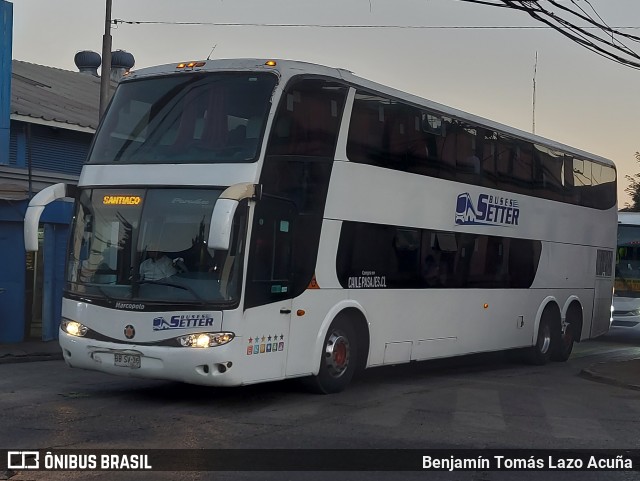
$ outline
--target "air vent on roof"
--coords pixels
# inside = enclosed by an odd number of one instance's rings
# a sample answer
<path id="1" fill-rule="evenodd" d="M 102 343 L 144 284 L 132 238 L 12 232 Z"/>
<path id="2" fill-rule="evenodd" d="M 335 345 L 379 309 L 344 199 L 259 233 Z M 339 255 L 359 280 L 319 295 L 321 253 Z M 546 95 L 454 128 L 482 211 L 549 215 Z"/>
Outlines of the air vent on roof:
<path id="1" fill-rule="evenodd" d="M 92 75 L 98 77 L 97 69 L 101 64 L 101 58 L 99 54 L 93 51 L 84 50 L 76 53 L 74 57 L 74 61 L 76 65 L 80 72 Z"/>
<path id="2" fill-rule="evenodd" d="M 135 61 L 134 56 L 130 53 L 123 50 L 118 50 L 111 53 L 111 79 L 117 82 L 127 72 L 135 65 Z"/>

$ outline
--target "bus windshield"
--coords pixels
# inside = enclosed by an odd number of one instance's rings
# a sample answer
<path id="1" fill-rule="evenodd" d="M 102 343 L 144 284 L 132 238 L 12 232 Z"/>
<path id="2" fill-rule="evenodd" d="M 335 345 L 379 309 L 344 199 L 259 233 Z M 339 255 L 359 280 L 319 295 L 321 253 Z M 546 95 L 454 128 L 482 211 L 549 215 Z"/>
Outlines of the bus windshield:
<path id="1" fill-rule="evenodd" d="M 182 189 L 88 189 L 82 191 L 78 202 L 71 236 L 67 275 L 67 292 L 110 305 L 117 301 L 164 304 L 215 304 L 236 302 L 239 298 L 243 247 L 244 211 L 238 211 L 233 227 L 232 245 L 227 252 L 213 252 L 206 247 L 212 210 L 222 190 Z"/>
<path id="2" fill-rule="evenodd" d="M 177 74 L 161 77 L 145 78 L 122 82 L 118 87 L 102 124 L 98 131 L 87 162 L 97 164 L 122 163 L 193 163 L 248 162 L 256 160 L 277 76 L 267 73 L 195 73 L 187 76 Z"/>
<path id="3" fill-rule="evenodd" d="M 616 265 L 615 296 L 624 297 L 640 297 L 640 226 L 632 225 L 618 225 L 618 232 L 617 250 Z"/>

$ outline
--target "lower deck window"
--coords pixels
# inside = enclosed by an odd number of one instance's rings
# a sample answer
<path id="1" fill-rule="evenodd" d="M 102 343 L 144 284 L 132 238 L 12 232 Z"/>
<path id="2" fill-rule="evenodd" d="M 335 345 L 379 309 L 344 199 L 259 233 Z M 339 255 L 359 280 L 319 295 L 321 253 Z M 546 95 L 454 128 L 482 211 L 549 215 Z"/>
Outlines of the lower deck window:
<path id="1" fill-rule="evenodd" d="M 343 222 L 337 257 L 337 277 L 344 288 L 529 288 L 533 282 L 540 258 L 541 242 L 534 240 L 441 231 L 354 222 Z"/>

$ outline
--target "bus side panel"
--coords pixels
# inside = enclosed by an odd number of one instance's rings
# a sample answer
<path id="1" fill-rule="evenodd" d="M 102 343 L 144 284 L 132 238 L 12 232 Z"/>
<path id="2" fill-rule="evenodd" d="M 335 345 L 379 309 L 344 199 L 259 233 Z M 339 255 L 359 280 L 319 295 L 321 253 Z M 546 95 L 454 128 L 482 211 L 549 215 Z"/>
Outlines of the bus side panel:
<path id="1" fill-rule="evenodd" d="M 583 336 L 593 338 L 607 333 L 609 329 L 611 321 L 611 313 L 613 286 L 613 277 L 597 277 L 595 283 L 596 285 L 594 298 L 592 322 L 590 331 L 583 330 Z M 584 321 L 583 326 L 587 323 Z"/>
<path id="2" fill-rule="evenodd" d="M 291 299 L 285 299 L 281 301 L 247 309 L 244 313 L 242 324 L 242 328 L 244 340 L 241 355 L 241 371 L 243 375 L 243 383 L 248 384 L 284 378 L 287 353 L 291 346 L 291 339 L 289 329 L 291 314 Z M 233 323 L 226 320 L 230 316 L 225 315 L 225 329 L 233 330 Z"/>
<path id="3" fill-rule="evenodd" d="M 599 249 L 594 247 L 544 242 L 536 277 L 531 287 L 540 287 L 552 288 L 564 291 L 574 292 L 578 289 L 589 289 L 589 294 L 579 296 L 583 314 L 583 327 L 580 339 L 595 337 L 608 331 L 613 282 L 612 267 L 608 264 L 608 270 L 597 276 L 597 259 L 604 252 L 610 252 L 609 256 L 613 258 L 613 251 L 605 249 Z"/>
<path id="4" fill-rule="evenodd" d="M 386 169 L 382 169 L 363 164 L 336 161 L 334 163 L 324 216 L 328 218 L 349 220 L 387 225 L 408 226 L 446 231 L 450 231 L 559 242 L 575 246 L 586 245 L 615 247 L 615 240 L 607 230 L 615 228 L 615 217 L 609 212 L 502 191 L 491 191 L 479 186 L 456 183 L 435 178 Z M 456 225 L 455 219 L 458 196 L 466 193 L 477 202 L 480 195 L 489 193 L 503 196 L 518 203 L 519 215 L 517 224 L 467 225 Z"/>
<path id="5" fill-rule="evenodd" d="M 541 254 L 532 288 L 577 289 L 594 288 L 595 272 L 595 255 L 596 249 L 592 247 L 548 242 L 543 242 Z"/>
<path id="6" fill-rule="evenodd" d="M 520 289 L 502 290 L 480 289 L 456 290 L 434 290 L 417 291 L 405 290 L 349 290 L 349 297 L 364 306 L 371 328 L 371 344 L 369 358 L 369 366 L 438 358 L 530 346 L 534 343 L 538 322 L 537 315 L 544 300 L 550 296 L 562 307 L 570 295 L 576 295 L 584 304 L 584 315 L 590 318 L 593 295 L 593 289 L 554 290 L 550 289 Z M 409 343 L 412 349 L 398 349 L 397 346 L 405 346 Z M 404 358 L 398 357 L 404 352 Z M 393 352 L 393 359 L 388 355 Z"/>
<path id="7" fill-rule="evenodd" d="M 523 290 L 500 291 L 471 289 L 462 291 L 442 289 L 424 290 L 382 290 L 349 290 L 350 298 L 362 304 L 366 311 L 371 325 L 371 348 L 369 358 L 371 366 L 397 362 L 452 356 L 474 352 L 489 351 L 531 345 L 536 312 L 543 294 L 533 296 L 531 291 Z M 406 359 L 398 359 L 397 354 L 391 359 L 385 356 L 394 343 L 412 343 L 411 351 L 406 351 Z M 518 320 L 524 319 L 524 324 Z"/>
<path id="8" fill-rule="evenodd" d="M 290 343 L 288 349 L 286 372 L 287 377 L 315 374 L 319 368 L 321 347 L 324 340 L 325 333 L 334 317 L 338 314 L 340 309 L 335 308 L 347 298 L 347 291 L 343 289 L 319 289 L 308 289 L 299 296 L 293 300 L 290 331 Z"/>

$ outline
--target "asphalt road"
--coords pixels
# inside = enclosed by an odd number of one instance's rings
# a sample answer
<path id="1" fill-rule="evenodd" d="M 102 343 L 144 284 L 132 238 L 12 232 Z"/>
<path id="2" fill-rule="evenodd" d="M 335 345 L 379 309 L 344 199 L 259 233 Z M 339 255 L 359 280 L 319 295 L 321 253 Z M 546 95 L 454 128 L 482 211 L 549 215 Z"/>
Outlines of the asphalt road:
<path id="1" fill-rule="evenodd" d="M 482 355 L 368 370 L 344 393 L 325 397 L 304 392 L 297 382 L 283 382 L 228 389 L 199 387 L 159 381 L 136 380 L 71 369 L 60 361 L 0 365 L 0 408 L 2 412 L 0 448 L 7 449 L 219 449 L 472 449 L 480 455 L 490 449 L 640 449 L 640 391 L 596 382 L 581 375 L 581 370 L 594 363 L 640 357 L 640 342 L 606 339 L 579 344 L 569 362 L 537 367 L 520 364 L 504 354 Z M 497 472 L 493 471 L 443 472 L 302 472 L 298 471 L 184 472 L 120 473 L 108 472 L 36 472 L 21 471 L 4 473 L 11 480 L 115 479 L 316 480 L 394 480 L 415 479 L 491 481 L 510 480 L 623 480 L 640 479 L 640 472 L 624 471 L 600 472 Z"/>

